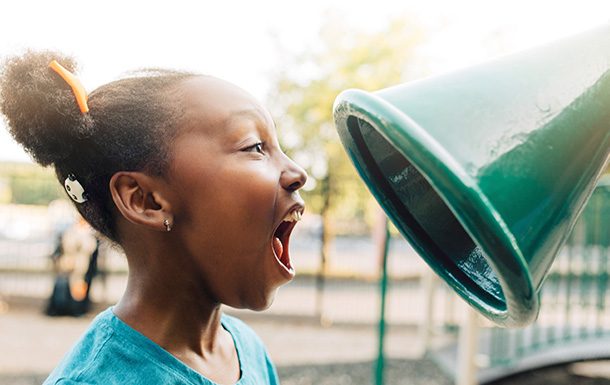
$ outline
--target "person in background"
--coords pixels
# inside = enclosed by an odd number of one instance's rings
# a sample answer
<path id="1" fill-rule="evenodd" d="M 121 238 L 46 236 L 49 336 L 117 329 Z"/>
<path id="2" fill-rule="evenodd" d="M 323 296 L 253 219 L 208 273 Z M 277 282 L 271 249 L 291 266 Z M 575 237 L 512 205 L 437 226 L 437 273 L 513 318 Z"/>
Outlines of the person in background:
<path id="1" fill-rule="evenodd" d="M 60 235 L 57 248 L 51 257 L 56 278 L 52 294 L 49 300 L 45 311 L 47 315 L 54 316 L 79 316 L 84 314 L 89 310 L 90 302 L 89 296 L 91 283 L 97 269 L 97 258 L 99 251 L 99 242 L 90 226 L 82 218 L 71 227 Z"/>

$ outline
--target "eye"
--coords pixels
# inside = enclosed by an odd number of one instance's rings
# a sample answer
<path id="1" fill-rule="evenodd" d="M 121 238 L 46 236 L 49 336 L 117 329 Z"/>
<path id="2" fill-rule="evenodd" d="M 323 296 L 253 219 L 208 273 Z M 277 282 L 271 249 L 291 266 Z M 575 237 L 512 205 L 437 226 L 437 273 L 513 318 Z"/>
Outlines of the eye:
<path id="1" fill-rule="evenodd" d="M 257 143 L 244 149 L 243 151 L 248 152 L 255 152 L 261 154 L 263 153 L 264 147 L 264 142 L 261 142 Z"/>

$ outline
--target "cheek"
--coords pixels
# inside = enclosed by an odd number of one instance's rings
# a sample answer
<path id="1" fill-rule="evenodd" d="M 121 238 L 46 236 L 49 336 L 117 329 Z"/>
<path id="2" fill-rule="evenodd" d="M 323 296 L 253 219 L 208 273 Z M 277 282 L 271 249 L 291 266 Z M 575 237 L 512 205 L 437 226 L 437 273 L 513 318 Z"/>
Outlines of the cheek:
<path id="1" fill-rule="evenodd" d="M 258 218 L 263 214 L 272 215 L 278 191 L 278 179 L 271 170 L 267 170 L 260 167 L 252 167 L 241 170 L 235 170 L 224 172 L 219 172 L 220 178 L 214 178 L 214 182 L 217 187 L 213 194 L 217 202 L 222 202 L 222 208 L 228 211 L 233 211 L 242 215 L 253 219 Z"/>
<path id="2" fill-rule="evenodd" d="M 254 242 L 262 236 L 270 234 L 276 217 L 275 207 L 277 191 L 277 183 L 263 175 L 255 176 L 251 173 L 219 172 L 216 176 L 192 185 L 190 189 L 198 192 L 190 194 L 185 198 L 183 202 L 192 202 L 184 206 L 182 210 L 193 230 L 206 239 L 210 246 L 215 243 L 223 243 L 225 247 L 230 248 L 241 245 L 245 241 Z"/>

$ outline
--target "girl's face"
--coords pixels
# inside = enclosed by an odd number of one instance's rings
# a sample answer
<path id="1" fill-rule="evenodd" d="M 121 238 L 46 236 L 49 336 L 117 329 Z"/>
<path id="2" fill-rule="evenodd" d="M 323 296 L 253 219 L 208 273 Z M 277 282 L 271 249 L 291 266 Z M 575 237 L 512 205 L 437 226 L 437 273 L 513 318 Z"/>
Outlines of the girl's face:
<path id="1" fill-rule="evenodd" d="M 276 137 L 274 123 L 268 112 L 251 96 L 234 85 L 212 77 L 199 77 L 186 81 L 176 95 L 185 109 L 181 122 L 180 133 L 173 146 L 168 181 L 172 219 L 172 236 L 178 237 L 177 259 L 184 263 L 184 277 L 193 287 L 195 295 L 208 296 L 207 300 L 235 307 L 259 310 L 267 308 L 272 302 L 277 288 L 293 279 L 294 273 L 288 250 L 289 236 L 296 222 L 285 221 L 286 217 L 296 212 L 298 218 L 305 208 L 298 191 L 307 180 L 306 172 L 290 160 L 281 150 Z"/>

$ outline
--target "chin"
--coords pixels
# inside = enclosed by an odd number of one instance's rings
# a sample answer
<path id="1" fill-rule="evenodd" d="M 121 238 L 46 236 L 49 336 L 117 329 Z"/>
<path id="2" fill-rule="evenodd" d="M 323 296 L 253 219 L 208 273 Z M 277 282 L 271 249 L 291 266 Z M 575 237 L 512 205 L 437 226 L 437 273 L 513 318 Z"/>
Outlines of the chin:
<path id="1" fill-rule="evenodd" d="M 264 296 L 259 303 L 251 304 L 248 308 L 254 311 L 263 311 L 268 309 L 273 303 L 275 299 L 277 291 L 277 289 L 276 289 Z"/>
<path id="2" fill-rule="evenodd" d="M 238 302 L 224 302 L 224 305 L 237 309 L 245 309 L 254 311 L 258 312 L 266 310 L 273 304 L 277 291 L 277 289 L 255 298 L 250 297 L 248 298 L 242 298 L 242 300 Z"/>

